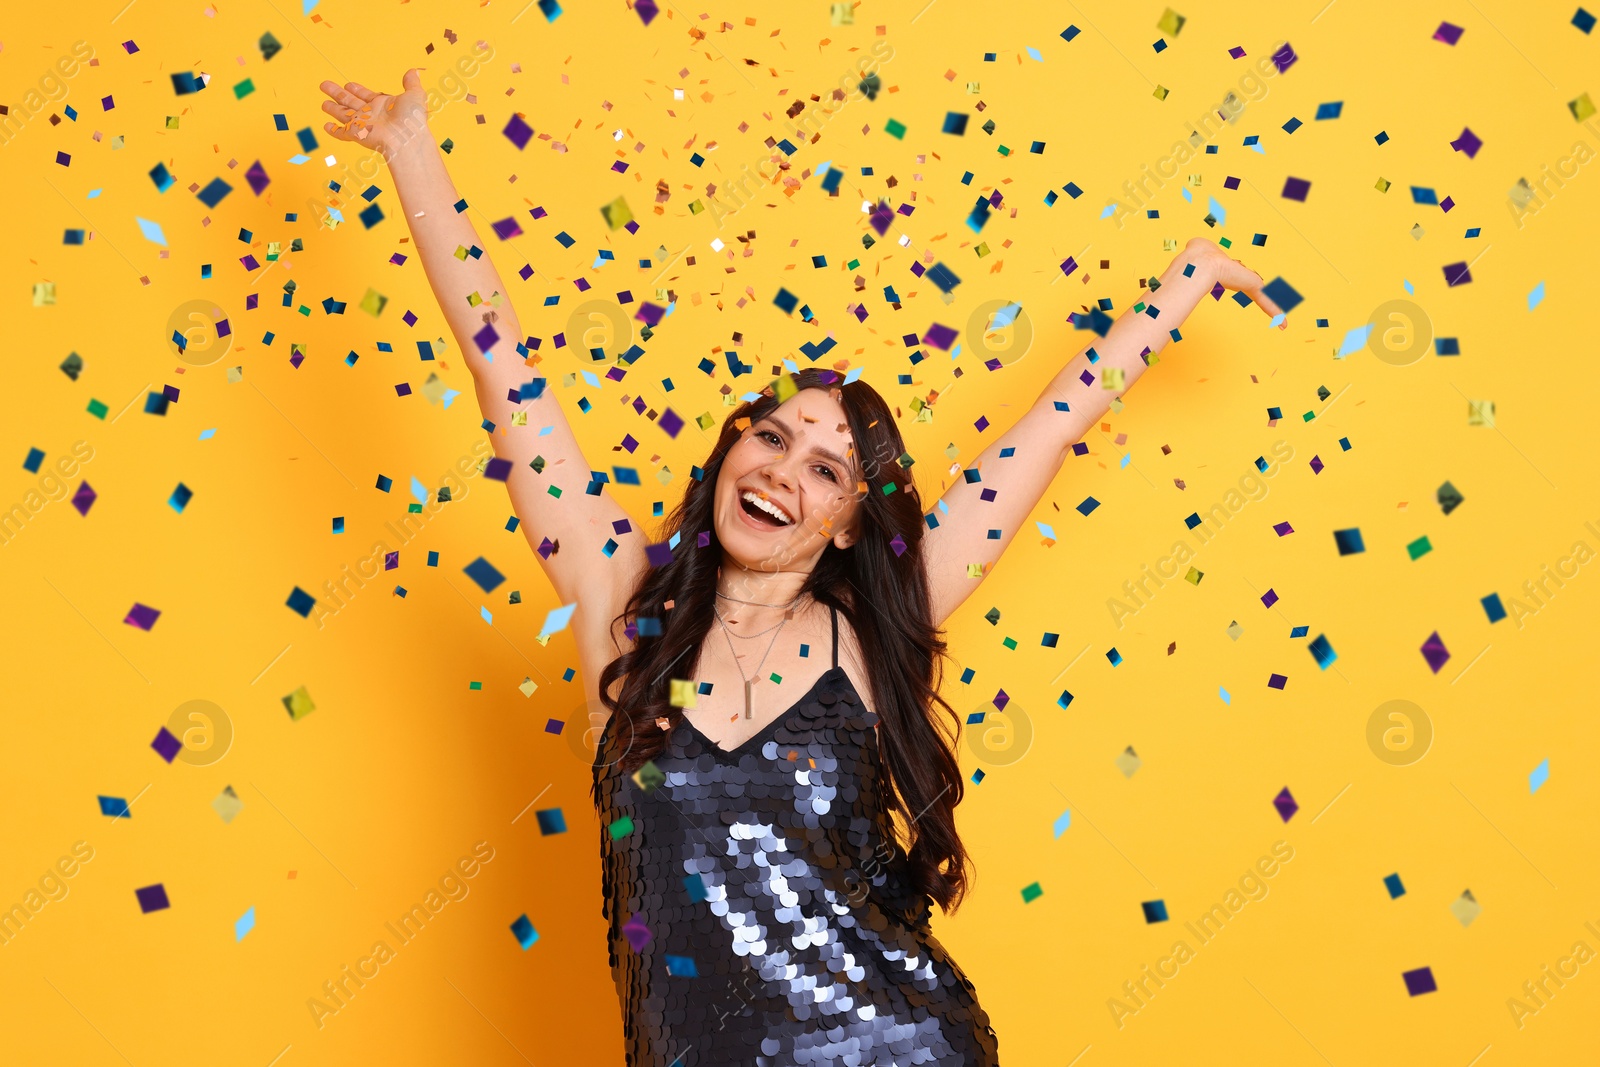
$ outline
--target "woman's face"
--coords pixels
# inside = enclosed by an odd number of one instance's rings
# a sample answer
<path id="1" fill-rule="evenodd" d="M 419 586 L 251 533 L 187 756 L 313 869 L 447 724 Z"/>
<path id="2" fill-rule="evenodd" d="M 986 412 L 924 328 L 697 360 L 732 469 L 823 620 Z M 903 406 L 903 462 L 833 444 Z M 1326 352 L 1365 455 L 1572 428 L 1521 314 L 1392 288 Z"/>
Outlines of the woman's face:
<path id="1" fill-rule="evenodd" d="M 797 393 L 765 416 L 744 427 L 723 462 L 715 491 L 714 518 L 717 537 L 725 552 L 740 564 L 753 570 L 806 569 L 816 561 L 830 540 L 842 549 L 853 543 L 860 468 L 841 403 L 825 390 L 810 387 Z"/>

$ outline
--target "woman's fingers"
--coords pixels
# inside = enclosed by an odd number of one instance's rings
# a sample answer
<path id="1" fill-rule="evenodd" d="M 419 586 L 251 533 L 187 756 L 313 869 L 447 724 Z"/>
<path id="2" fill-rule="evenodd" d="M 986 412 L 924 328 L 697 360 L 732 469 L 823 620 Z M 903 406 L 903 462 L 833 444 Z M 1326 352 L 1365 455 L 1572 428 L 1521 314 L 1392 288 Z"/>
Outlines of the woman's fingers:
<path id="1" fill-rule="evenodd" d="M 419 68 L 411 68 L 405 74 L 402 79 L 403 90 L 408 90 L 421 89 L 422 85 Z"/>
<path id="2" fill-rule="evenodd" d="M 351 141 L 355 139 L 347 128 L 333 123 L 325 123 L 324 126 L 326 132 L 332 137 L 337 140 L 346 141 Z"/>
<path id="3" fill-rule="evenodd" d="M 360 99 L 365 102 L 370 102 L 373 98 L 379 94 L 359 83 L 351 82 L 347 82 L 344 87 L 349 92 Z"/>
<path id="4" fill-rule="evenodd" d="M 344 88 L 331 81 L 323 81 L 320 86 L 325 93 L 333 100 L 353 110 L 358 111 L 367 106 L 367 102 Z"/>
<path id="5" fill-rule="evenodd" d="M 344 122 L 353 121 L 361 117 L 361 112 L 333 100 L 324 100 L 320 109 L 333 118 Z"/>

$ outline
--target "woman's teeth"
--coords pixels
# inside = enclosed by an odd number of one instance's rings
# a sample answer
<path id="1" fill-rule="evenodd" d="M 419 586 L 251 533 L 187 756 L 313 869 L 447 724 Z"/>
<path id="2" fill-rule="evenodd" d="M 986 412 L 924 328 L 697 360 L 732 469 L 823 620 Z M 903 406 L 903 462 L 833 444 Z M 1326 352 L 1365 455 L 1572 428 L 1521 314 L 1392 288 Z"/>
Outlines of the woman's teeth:
<path id="1" fill-rule="evenodd" d="M 778 506 L 751 491 L 745 491 L 740 498 L 754 507 L 770 516 L 780 525 L 790 525 L 793 521 L 791 517 Z"/>

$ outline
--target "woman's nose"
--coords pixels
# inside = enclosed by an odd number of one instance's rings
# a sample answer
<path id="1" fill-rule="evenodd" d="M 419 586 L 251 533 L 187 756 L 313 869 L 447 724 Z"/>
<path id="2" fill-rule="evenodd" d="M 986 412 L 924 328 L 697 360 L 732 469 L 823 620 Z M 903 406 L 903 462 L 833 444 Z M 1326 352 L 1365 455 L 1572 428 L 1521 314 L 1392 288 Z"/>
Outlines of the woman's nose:
<path id="1" fill-rule="evenodd" d="M 783 459 L 768 465 L 765 470 L 766 477 L 775 484 L 787 489 L 793 489 L 793 480 L 789 468 L 789 460 L 787 456 Z"/>

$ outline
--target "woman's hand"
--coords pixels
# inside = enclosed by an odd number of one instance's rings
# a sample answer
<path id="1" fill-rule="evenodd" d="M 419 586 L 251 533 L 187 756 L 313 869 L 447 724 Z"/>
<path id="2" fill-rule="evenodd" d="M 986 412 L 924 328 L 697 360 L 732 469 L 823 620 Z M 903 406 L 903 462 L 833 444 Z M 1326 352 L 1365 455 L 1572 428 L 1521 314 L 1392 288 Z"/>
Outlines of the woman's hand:
<path id="1" fill-rule="evenodd" d="M 324 124 L 326 132 L 335 139 L 363 144 L 379 152 L 387 160 L 418 136 L 426 134 L 426 97 L 418 70 L 412 67 L 402 78 L 403 91 L 398 94 L 379 94 L 358 83 L 351 82 L 342 87 L 331 81 L 323 81 L 319 87 L 331 98 L 321 104 L 323 111 L 338 121 Z"/>
<path id="2" fill-rule="evenodd" d="M 1208 265 L 1211 278 L 1226 289 L 1244 293 L 1265 313 L 1274 318 L 1286 314 L 1261 290 L 1265 283 L 1261 277 L 1242 263 L 1230 257 L 1225 250 L 1210 240 L 1197 237 L 1188 241 L 1182 258 L 1192 261 L 1198 257 Z M 1286 329 L 1286 322 L 1278 322 L 1279 329 Z"/>

